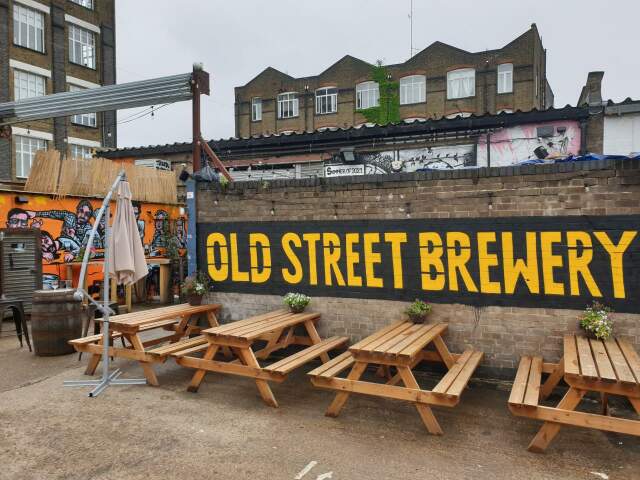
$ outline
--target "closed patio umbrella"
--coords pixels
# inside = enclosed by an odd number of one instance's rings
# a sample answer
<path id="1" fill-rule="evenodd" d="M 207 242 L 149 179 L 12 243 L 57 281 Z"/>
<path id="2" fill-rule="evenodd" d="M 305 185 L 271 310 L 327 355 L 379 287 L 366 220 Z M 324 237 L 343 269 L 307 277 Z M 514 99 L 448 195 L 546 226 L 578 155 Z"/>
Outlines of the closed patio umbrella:
<path id="1" fill-rule="evenodd" d="M 109 240 L 109 247 L 111 254 L 111 258 L 109 262 L 109 274 L 114 276 L 119 284 L 129 285 L 143 278 L 148 272 L 143 246 L 139 235 L 137 223 L 131 201 L 132 195 L 128 181 L 121 181 L 118 186 L 116 193 L 117 197 L 115 218 L 112 227 L 112 234 Z"/>

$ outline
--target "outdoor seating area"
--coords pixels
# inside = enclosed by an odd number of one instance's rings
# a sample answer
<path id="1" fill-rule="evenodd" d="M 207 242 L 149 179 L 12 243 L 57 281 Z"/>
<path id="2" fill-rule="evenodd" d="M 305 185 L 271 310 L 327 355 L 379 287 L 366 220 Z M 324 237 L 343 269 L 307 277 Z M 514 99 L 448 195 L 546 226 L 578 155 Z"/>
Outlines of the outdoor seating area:
<path id="1" fill-rule="evenodd" d="M 525 356 L 521 359 L 509 400 L 509 408 L 514 415 L 540 420 L 545 422 L 529 445 L 529 451 L 540 453 L 545 451 L 564 425 L 583 427 L 631 435 L 640 436 L 640 420 L 616 418 L 609 415 L 608 398 L 611 394 L 625 397 L 640 416 L 640 357 L 631 344 L 626 340 L 611 339 L 604 341 L 571 334 L 564 336 L 564 355 L 558 364 L 545 364 L 540 356 Z M 595 414 L 575 411 L 583 398 L 589 391 L 600 395 L 601 403 L 601 414 Z M 540 405 L 541 400 L 546 400 L 562 379 L 569 387 L 561 401 L 554 407 Z M 545 382 L 541 383 L 543 373 L 549 374 Z"/>

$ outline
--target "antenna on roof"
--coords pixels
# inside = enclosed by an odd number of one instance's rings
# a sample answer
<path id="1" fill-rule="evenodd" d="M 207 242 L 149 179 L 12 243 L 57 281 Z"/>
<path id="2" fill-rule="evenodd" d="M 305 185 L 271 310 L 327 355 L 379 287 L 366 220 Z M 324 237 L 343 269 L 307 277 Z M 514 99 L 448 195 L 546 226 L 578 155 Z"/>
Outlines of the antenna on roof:
<path id="1" fill-rule="evenodd" d="M 413 57 L 415 51 L 420 49 L 413 47 L 413 0 L 410 0 L 410 12 L 408 16 L 410 20 L 410 55 L 409 59 Z"/>

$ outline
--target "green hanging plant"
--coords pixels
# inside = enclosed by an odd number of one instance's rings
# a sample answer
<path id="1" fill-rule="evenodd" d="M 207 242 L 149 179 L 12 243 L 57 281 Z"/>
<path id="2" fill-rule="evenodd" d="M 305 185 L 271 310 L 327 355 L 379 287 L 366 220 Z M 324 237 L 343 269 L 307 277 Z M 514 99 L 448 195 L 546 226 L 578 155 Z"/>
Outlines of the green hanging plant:
<path id="1" fill-rule="evenodd" d="M 399 82 L 393 81 L 387 69 L 383 65 L 379 59 L 372 68 L 372 79 L 379 84 L 379 106 L 358 110 L 366 119 L 370 123 L 375 123 L 381 125 L 385 125 L 391 123 L 397 123 L 400 121 L 399 98 Z"/>

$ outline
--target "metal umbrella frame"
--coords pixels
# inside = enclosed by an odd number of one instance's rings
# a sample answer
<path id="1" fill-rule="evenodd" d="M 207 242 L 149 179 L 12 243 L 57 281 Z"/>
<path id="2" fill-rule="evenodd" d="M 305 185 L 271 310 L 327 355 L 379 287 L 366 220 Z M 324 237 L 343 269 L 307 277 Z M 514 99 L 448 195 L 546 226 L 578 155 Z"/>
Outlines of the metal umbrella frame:
<path id="1" fill-rule="evenodd" d="M 86 298 L 101 311 L 103 316 L 102 327 L 103 342 L 102 367 L 102 378 L 98 380 L 76 380 L 64 381 L 64 386 L 71 387 L 92 386 L 96 387 L 87 395 L 95 398 L 110 385 L 142 385 L 147 383 L 146 379 L 124 379 L 118 378 L 122 373 L 119 368 L 109 373 L 110 358 L 109 351 L 110 344 L 109 337 L 109 318 L 116 313 L 109 307 L 110 297 L 109 263 L 112 252 L 110 247 L 111 229 L 109 224 L 110 210 L 110 202 L 120 182 L 126 181 L 125 171 L 121 170 L 106 196 L 96 217 L 86 245 L 79 279 L 79 283 L 74 296 L 76 300 L 81 301 Z M 85 289 L 84 282 L 85 274 L 90 256 L 90 251 L 102 216 L 106 217 L 105 228 L 104 273 L 103 300 L 102 304 L 94 300 Z"/>

